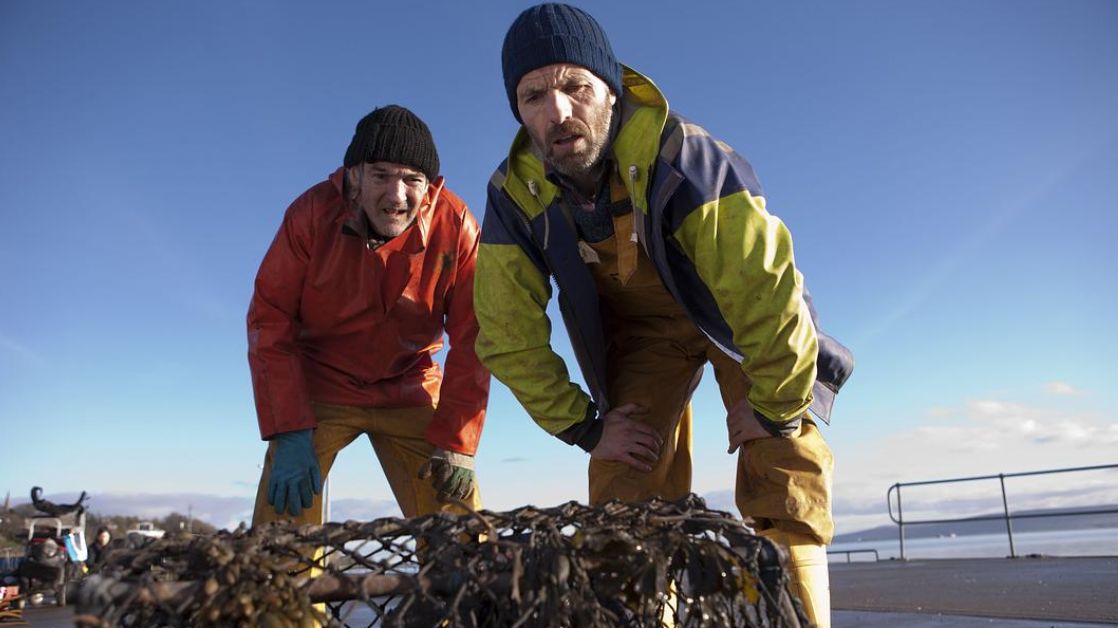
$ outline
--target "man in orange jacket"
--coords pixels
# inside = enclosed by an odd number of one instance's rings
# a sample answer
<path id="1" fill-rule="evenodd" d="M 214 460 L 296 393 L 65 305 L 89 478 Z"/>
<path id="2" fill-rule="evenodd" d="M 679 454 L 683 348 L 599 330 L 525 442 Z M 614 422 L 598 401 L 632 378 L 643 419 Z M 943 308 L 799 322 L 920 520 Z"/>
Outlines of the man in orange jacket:
<path id="1" fill-rule="evenodd" d="M 480 507 L 473 462 L 484 420 L 490 377 L 473 352 L 478 329 L 473 309 L 473 276 L 480 229 L 463 201 L 443 186 L 436 147 L 427 126 L 409 110 L 395 105 L 376 109 L 358 123 L 341 168 L 297 198 L 288 209 L 279 230 L 261 264 L 247 318 L 250 366 L 261 436 L 269 442 L 253 518 L 254 525 L 284 517 L 306 524 L 322 522 L 321 486 L 338 452 L 362 433 L 369 438 L 404 516 L 411 517 L 453 507 L 453 498 Z M 442 347 L 444 331 L 451 341 L 443 373 L 433 358 Z"/>

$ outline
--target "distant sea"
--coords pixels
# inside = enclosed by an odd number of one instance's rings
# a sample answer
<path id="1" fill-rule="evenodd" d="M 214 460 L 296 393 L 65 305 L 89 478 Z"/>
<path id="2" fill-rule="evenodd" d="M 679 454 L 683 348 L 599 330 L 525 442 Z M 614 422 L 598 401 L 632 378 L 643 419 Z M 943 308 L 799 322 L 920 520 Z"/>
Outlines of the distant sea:
<path id="1" fill-rule="evenodd" d="M 1096 528 L 1088 529 L 1027 532 L 1014 532 L 1013 539 L 1015 554 L 1020 557 L 1032 554 L 1055 556 L 1118 556 L 1118 528 Z M 984 534 L 905 539 L 905 558 L 969 558 L 1008 557 L 1010 552 L 1008 536 L 1004 532 L 999 534 Z M 876 549 L 881 560 L 900 557 L 899 541 L 896 537 L 891 540 L 883 540 L 837 543 L 828 547 L 828 552 Z M 873 560 L 872 554 L 860 552 L 850 554 L 850 561 Z M 832 554 L 829 559 L 833 562 L 846 562 L 846 556 L 842 554 Z"/>

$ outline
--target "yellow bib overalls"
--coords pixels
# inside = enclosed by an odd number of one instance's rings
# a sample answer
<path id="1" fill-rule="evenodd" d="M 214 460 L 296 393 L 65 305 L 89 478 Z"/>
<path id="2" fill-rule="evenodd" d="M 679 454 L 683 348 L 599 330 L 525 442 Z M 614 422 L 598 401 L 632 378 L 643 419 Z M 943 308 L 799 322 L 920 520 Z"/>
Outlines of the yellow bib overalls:
<path id="1" fill-rule="evenodd" d="M 663 285 L 654 266 L 638 242 L 631 239 L 633 214 L 631 210 L 613 215 L 614 235 L 598 243 L 579 242 L 580 251 L 597 285 L 607 341 L 607 393 L 614 408 L 630 402 L 646 407 L 648 413 L 634 418 L 655 428 L 664 440 L 659 459 L 647 474 L 621 462 L 591 460 L 589 467 L 589 495 L 591 504 L 600 504 L 613 498 L 634 501 L 658 497 L 674 500 L 691 492 L 691 454 L 692 444 L 690 398 L 699 381 L 704 365 L 710 361 L 727 410 L 749 393 L 750 384 L 739 364 L 714 345 L 693 323 Z M 834 532 L 830 506 L 833 463 L 831 452 L 813 421 L 805 415 L 798 431 L 792 438 L 765 438 L 748 442 L 738 456 L 735 501 L 743 517 L 751 518 L 758 532 L 789 550 L 793 585 L 815 625 L 829 626 L 829 591 L 825 547 Z M 625 188 L 611 176 L 611 200 L 616 203 L 626 198 Z"/>

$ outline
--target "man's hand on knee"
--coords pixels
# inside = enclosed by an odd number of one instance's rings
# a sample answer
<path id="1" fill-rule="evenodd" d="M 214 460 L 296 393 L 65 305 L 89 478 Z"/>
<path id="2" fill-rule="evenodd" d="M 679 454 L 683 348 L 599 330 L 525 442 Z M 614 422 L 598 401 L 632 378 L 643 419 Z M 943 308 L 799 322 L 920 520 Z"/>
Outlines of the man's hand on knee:
<path id="1" fill-rule="evenodd" d="M 468 455 L 442 449 L 436 449 L 428 460 L 421 466 L 418 476 L 420 480 L 430 479 L 434 488 L 438 493 L 438 499 L 445 502 L 451 499 L 463 501 L 472 495 L 475 489 L 476 480 L 473 456 Z"/>
<path id="2" fill-rule="evenodd" d="M 268 503 L 273 505 L 278 515 L 287 512 L 293 516 L 299 516 L 303 509 L 311 508 L 314 494 L 321 494 L 321 476 L 320 467 L 313 446 L 313 430 L 307 429 L 277 434 L 274 438 L 275 446 L 270 472 L 268 491 Z"/>
<path id="3" fill-rule="evenodd" d="M 727 426 L 729 443 L 728 454 L 732 454 L 748 442 L 762 438 L 768 438 L 773 437 L 760 423 L 756 417 L 752 406 L 746 399 L 742 399 L 731 407 L 727 415 Z"/>
<path id="4" fill-rule="evenodd" d="M 602 418 L 604 422 L 602 435 L 597 445 L 591 452 L 591 457 L 603 460 L 619 461 L 641 471 L 648 472 L 652 470 L 652 464 L 658 461 L 663 439 L 653 428 L 630 417 L 647 414 L 648 410 L 634 403 L 627 403 L 608 412 Z"/>

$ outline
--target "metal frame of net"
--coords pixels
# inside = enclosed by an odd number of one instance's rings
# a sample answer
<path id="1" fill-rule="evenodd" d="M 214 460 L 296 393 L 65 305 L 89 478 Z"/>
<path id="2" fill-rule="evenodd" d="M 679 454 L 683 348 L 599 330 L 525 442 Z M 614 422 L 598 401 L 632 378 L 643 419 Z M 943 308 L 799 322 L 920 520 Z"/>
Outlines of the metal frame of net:
<path id="1" fill-rule="evenodd" d="M 702 499 L 692 495 L 677 501 L 611 502 L 595 508 L 574 502 L 551 508 L 525 507 L 502 513 L 487 511 L 306 526 L 279 523 L 208 536 L 163 538 L 139 549 L 112 552 L 98 574 L 88 577 L 79 592 L 78 626 L 446 626 L 450 627 L 615 626 L 807 626 L 802 607 L 788 594 L 784 552 L 730 514 L 707 509 Z"/>

